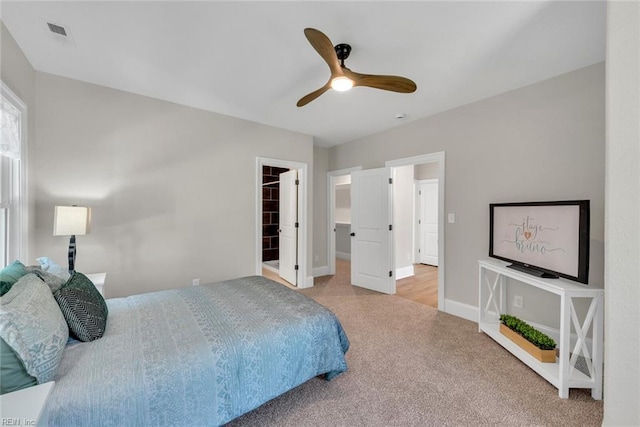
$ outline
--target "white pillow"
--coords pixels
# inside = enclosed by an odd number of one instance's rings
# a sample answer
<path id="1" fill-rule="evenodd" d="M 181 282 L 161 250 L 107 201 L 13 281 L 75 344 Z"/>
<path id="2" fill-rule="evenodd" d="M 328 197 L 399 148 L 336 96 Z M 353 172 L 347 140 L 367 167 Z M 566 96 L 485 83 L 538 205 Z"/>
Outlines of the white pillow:
<path id="1" fill-rule="evenodd" d="M 39 263 L 42 270 L 55 275 L 61 278 L 66 282 L 71 276 L 67 268 L 64 268 L 58 264 L 54 261 L 47 257 L 40 257 L 36 259 Z"/>
<path id="2" fill-rule="evenodd" d="M 63 315 L 48 286 L 34 274 L 30 273 L 20 278 L 4 296 L 0 297 L 0 336 L 11 347 L 23 364 L 28 374 L 36 378 L 39 384 L 53 380 L 62 356 L 68 337 L 68 327 Z"/>

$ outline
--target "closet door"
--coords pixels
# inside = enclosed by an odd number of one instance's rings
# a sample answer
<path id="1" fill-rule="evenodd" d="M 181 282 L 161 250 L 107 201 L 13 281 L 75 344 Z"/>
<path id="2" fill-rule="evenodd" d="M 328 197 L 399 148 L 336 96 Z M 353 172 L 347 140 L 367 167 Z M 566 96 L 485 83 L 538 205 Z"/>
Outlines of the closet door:
<path id="1" fill-rule="evenodd" d="M 297 285 L 297 266 L 298 216 L 297 205 L 298 207 L 298 171 L 296 169 L 280 174 L 279 193 L 279 273 L 281 278 L 294 285 Z"/>
<path id="2" fill-rule="evenodd" d="M 420 186 L 420 259 L 420 263 L 429 265 L 438 266 L 438 179 L 421 181 Z"/>

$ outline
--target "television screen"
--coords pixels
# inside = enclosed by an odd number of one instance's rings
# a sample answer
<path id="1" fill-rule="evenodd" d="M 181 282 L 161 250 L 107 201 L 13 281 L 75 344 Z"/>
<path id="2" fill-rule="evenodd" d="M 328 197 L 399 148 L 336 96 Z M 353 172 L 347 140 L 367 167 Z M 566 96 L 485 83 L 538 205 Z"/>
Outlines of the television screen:
<path id="1" fill-rule="evenodd" d="M 584 283 L 588 283 L 589 245 L 589 200 L 577 201 L 490 204 L 490 245 L 489 256 L 514 263 L 513 268 L 524 267 L 525 271 L 544 277 L 562 277 Z"/>

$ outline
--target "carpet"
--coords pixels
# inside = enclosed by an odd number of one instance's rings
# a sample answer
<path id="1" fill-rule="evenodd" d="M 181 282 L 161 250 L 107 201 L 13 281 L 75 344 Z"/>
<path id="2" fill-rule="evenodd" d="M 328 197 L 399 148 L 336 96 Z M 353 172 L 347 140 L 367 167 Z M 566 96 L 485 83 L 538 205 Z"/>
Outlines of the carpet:
<path id="1" fill-rule="evenodd" d="M 343 324 L 351 343 L 347 357 L 348 371 L 330 382 L 315 378 L 231 422 L 228 426 L 476 426 L 483 425 L 524 426 L 601 426 L 603 417 L 603 402 L 591 399 L 590 390 L 571 389 L 569 399 L 559 399 L 558 390 L 483 333 L 478 333 L 477 324 L 395 296 L 378 293 L 349 285 L 348 263 L 338 264 L 338 275 L 317 278 L 313 288 L 300 291 L 334 311 Z"/>

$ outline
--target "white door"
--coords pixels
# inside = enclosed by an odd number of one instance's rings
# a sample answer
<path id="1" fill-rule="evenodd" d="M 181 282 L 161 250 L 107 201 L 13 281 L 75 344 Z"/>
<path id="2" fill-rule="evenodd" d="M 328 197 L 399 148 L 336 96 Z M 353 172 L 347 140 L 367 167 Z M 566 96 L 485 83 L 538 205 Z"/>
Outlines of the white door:
<path id="1" fill-rule="evenodd" d="M 292 284 L 297 286 L 297 251 L 298 213 L 297 209 L 298 191 L 298 171 L 294 169 L 280 174 L 279 191 L 279 276 L 283 279 Z"/>
<path id="2" fill-rule="evenodd" d="M 420 181 L 419 189 L 420 209 L 420 219 L 419 223 L 420 235 L 420 263 L 438 266 L 438 179 Z"/>
<path id="3" fill-rule="evenodd" d="M 351 253 L 351 284 L 389 294 L 395 294 L 396 290 L 394 277 L 392 272 L 394 263 L 392 248 L 392 233 L 390 225 L 392 224 L 390 168 L 376 169 L 352 172 L 351 191 L 351 234 L 352 238 Z"/>

